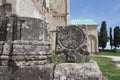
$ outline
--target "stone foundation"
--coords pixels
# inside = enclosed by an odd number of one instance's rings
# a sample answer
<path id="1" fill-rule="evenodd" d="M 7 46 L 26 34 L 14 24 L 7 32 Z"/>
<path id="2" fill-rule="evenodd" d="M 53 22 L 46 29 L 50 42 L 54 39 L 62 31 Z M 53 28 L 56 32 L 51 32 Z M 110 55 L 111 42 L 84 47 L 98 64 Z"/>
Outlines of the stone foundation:
<path id="1" fill-rule="evenodd" d="M 79 64 L 75 63 L 64 63 L 56 65 L 57 64 L 48 64 L 37 66 L 26 66 L 20 67 L 16 69 L 13 70 L 16 70 L 12 72 L 10 68 L 9 70 L 9 66 L 0 66 L 0 80 L 108 80 L 106 79 L 105 79 L 100 71 L 98 66 L 97 66 L 96 62 L 90 62 L 88 63 L 83 63 Z"/>

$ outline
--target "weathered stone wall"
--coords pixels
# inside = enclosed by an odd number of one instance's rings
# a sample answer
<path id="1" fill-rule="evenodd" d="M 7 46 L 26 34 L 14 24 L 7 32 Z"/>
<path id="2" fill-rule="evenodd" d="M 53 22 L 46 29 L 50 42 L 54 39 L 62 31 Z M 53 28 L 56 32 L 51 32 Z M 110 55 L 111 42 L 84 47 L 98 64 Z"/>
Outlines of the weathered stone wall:
<path id="1" fill-rule="evenodd" d="M 2 5 L 3 1 L 1 0 L 0 1 L 0 7 Z"/>
<path id="2" fill-rule="evenodd" d="M 5 15 L 4 8 L 3 6 L 0 6 L 0 16 L 4 16 Z"/>
<path id="3" fill-rule="evenodd" d="M 15 14 L 21 17 L 30 17 L 37 18 L 48 21 L 49 22 L 51 26 L 55 26 L 50 29 L 54 29 L 53 28 L 55 29 L 56 26 L 59 26 L 68 24 L 69 20 L 69 0 L 0 0 L 0 4 L 1 4 L 0 6 L 2 6 L 6 5 L 8 6 L 8 8 L 9 11 L 6 12 L 5 14 L 9 12 L 10 14 Z M 8 5 L 10 5 L 9 7 Z M 8 16 L 10 16 L 9 14 Z"/>
<path id="4" fill-rule="evenodd" d="M 0 39 L 4 38 L 5 36 L 7 41 L 9 40 L 13 40 L 11 39 L 14 38 L 14 40 L 30 40 L 28 41 L 33 40 L 42 41 L 46 42 L 44 41 L 49 41 L 49 36 L 50 38 L 49 33 L 48 29 L 49 31 L 48 23 L 45 22 L 45 21 L 38 19 L 25 17 L 21 17 L 11 16 L 13 17 L 5 18 L 0 18 L 1 22 L 0 26 L 1 25 L 0 29 L 1 33 Z"/>
<path id="5" fill-rule="evenodd" d="M 68 24 L 69 20 L 69 0 L 51 0 L 50 7 L 51 11 L 50 9 L 50 13 L 52 16 L 51 15 L 49 21 L 52 28 L 51 27 L 51 31 L 52 31 L 56 30 L 56 26 L 64 26 Z"/>
<path id="6" fill-rule="evenodd" d="M 0 66 L 0 80 L 108 80 L 106 79 L 105 79 L 100 71 L 100 70 L 97 64 L 95 63 L 97 62 L 90 62 L 88 63 L 83 63 L 79 64 L 75 63 L 68 63 L 56 64 L 58 65 L 54 64 L 49 64 L 37 66 L 26 66 L 17 68 L 16 67 L 12 73 L 11 69 L 8 67 L 10 66 Z"/>
<path id="7" fill-rule="evenodd" d="M 0 0 L 0 2 L 1 6 L 0 4 L 1 7 L 8 6 L 8 8 L 7 7 L 8 10 L 5 10 L 5 16 L 9 16 L 12 14 L 15 14 L 22 17 L 29 17 L 43 19 L 45 15 L 45 10 L 46 12 L 44 5 L 44 0 Z M 11 11 L 8 11 L 9 9 Z M 7 5 L 11 5 L 9 6 Z M 7 15 L 6 14 L 7 12 Z"/>
<path id="8" fill-rule="evenodd" d="M 39 65 L 43 64 L 48 63 L 50 62 L 50 58 L 51 56 L 50 51 L 51 47 L 50 49 L 49 31 L 48 24 L 42 20 L 33 18 L 22 17 L 18 17 L 15 15 L 10 16 L 12 17 L 0 18 L 1 22 L 0 23 L 0 53 L 0 64 L 3 66 L 9 65 L 16 66 L 20 66 Z"/>
<path id="9" fill-rule="evenodd" d="M 56 26 L 64 26 L 68 24 L 69 24 L 69 12 L 70 0 L 7 0 L 3 1 L 5 0 L 0 0 L 1 5 L 0 5 L 4 11 L 1 16 L 10 16 L 11 14 L 15 14 L 21 17 L 27 17 L 38 18 L 48 22 L 50 26 L 51 36 L 52 50 L 55 51 L 55 46 L 56 42 L 55 44 L 56 38 L 56 33 L 53 31 L 56 31 Z M 4 6 L 8 7 L 6 9 L 2 7 Z M 0 13 L 2 12 L 1 10 Z"/>
<path id="10" fill-rule="evenodd" d="M 42 0 L 16 0 L 16 13 L 14 13 L 22 17 L 30 17 L 42 19 L 43 18 L 43 14 L 41 13 L 40 12 L 41 5 L 42 5 L 44 4 L 40 1 Z M 37 4 L 32 2 L 35 1 L 37 2 Z M 39 6 L 39 10 L 38 8 Z M 40 3 L 41 3 L 41 4 L 40 5 Z"/>

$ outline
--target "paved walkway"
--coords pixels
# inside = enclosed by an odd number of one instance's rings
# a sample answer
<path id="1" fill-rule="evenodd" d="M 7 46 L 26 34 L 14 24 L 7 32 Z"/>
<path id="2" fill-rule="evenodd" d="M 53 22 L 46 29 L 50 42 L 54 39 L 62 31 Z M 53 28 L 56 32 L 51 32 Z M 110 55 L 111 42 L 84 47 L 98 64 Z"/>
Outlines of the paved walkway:
<path id="1" fill-rule="evenodd" d="M 95 55 L 99 57 L 104 57 L 111 58 L 113 62 L 115 62 L 117 67 L 119 67 L 120 69 L 120 56 L 111 56 L 99 55 Z"/>

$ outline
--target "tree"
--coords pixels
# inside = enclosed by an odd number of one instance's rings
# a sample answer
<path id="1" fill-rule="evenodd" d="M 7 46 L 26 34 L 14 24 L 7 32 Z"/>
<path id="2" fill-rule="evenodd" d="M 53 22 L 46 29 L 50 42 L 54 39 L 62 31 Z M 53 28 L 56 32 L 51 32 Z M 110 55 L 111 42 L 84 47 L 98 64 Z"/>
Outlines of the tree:
<path id="1" fill-rule="evenodd" d="M 100 37 L 99 35 L 100 39 L 99 42 L 100 40 L 100 45 L 104 51 L 105 46 L 106 47 L 108 40 L 108 36 L 106 26 L 106 22 L 104 20 L 101 25 L 100 33 Z"/>
<path id="2" fill-rule="evenodd" d="M 113 43 L 112 32 L 112 28 L 110 26 L 110 34 L 109 32 L 110 36 L 110 43 L 111 49 L 112 51 Z"/>
<path id="3" fill-rule="evenodd" d="M 98 32 L 98 46 L 101 47 L 100 40 L 100 32 Z"/>
<path id="4" fill-rule="evenodd" d="M 114 29 L 114 43 L 115 51 L 118 46 L 119 48 L 120 42 L 120 30 L 119 26 L 116 26 Z"/>

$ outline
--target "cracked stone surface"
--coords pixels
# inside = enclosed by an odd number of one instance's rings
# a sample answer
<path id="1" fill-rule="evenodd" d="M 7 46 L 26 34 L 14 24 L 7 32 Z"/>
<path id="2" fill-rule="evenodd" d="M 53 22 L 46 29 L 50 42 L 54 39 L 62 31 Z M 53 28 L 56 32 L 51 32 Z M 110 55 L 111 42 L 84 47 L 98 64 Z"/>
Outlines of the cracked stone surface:
<path id="1" fill-rule="evenodd" d="M 54 64 L 48 64 L 36 66 L 24 66 L 17 68 L 19 69 L 13 69 L 16 71 L 12 72 L 10 67 L 9 69 L 7 66 L 0 66 L 0 80 L 107 80 L 103 75 L 100 70 L 97 64 L 97 63 L 92 61 L 92 62 L 77 64 L 79 63 L 70 63 Z"/>
<path id="2" fill-rule="evenodd" d="M 91 62 L 78 64 L 76 63 L 65 63 L 56 65 L 55 73 L 54 76 L 54 80 L 106 80 L 108 79 L 104 78 L 96 62 L 92 61 Z"/>

